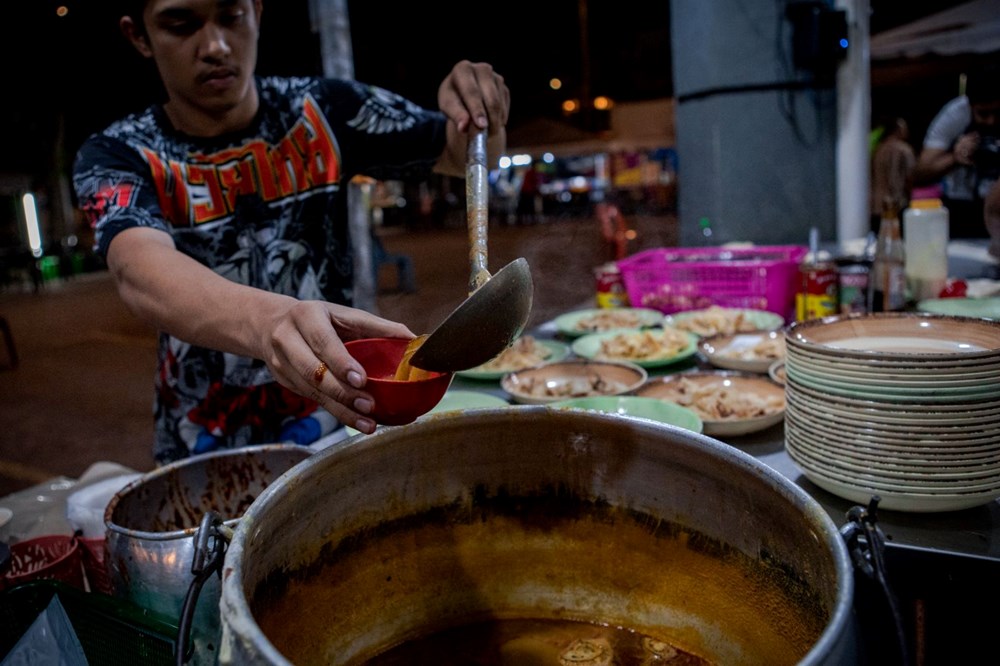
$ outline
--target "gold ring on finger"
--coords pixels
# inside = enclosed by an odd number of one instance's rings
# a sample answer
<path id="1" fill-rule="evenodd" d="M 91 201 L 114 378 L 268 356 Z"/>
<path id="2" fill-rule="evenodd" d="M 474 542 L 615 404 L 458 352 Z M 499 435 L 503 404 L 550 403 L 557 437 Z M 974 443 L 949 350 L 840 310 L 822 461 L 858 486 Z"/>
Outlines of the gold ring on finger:
<path id="1" fill-rule="evenodd" d="M 313 379 L 315 384 L 318 385 L 321 383 L 328 369 L 326 363 L 321 361 L 319 365 L 316 368 L 313 373 Z"/>

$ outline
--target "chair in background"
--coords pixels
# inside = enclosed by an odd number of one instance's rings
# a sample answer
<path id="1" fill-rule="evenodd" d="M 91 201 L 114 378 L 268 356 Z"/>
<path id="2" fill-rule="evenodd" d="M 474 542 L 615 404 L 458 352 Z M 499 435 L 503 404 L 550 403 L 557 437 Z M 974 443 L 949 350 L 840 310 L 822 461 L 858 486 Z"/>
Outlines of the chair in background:
<path id="1" fill-rule="evenodd" d="M 15 370 L 18 366 L 19 362 L 13 337 L 9 324 L 5 317 L 0 316 L 0 333 L 3 337 L 7 351 L 8 361 L 7 368 Z"/>

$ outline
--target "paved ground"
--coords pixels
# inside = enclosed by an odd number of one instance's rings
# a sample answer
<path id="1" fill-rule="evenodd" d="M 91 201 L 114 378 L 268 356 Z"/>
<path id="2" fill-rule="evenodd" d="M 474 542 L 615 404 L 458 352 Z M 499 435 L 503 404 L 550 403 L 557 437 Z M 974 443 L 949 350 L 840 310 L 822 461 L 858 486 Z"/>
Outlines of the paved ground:
<path id="1" fill-rule="evenodd" d="M 9 291 L 0 294 L 0 316 L 7 318 L 15 339 L 21 365 L 11 370 L 5 350 L 0 346 L 0 497 L 58 475 L 77 477 L 93 462 L 106 459 L 142 471 L 151 470 L 152 384 L 155 356 L 155 332 L 132 316 L 120 302 L 107 273 L 91 273 L 63 282 L 46 283 L 40 293 Z M 531 327 L 594 298 L 593 268 L 607 257 L 594 220 L 566 219 L 523 226 L 491 228 L 489 266 L 495 272 L 515 258 L 525 256 L 531 268 L 535 287 Z M 392 267 L 382 267 L 378 305 L 381 315 L 407 323 L 415 332 L 429 332 L 464 300 L 468 276 L 467 237 L 463 228 L 386 234 L 383 241 L 388 252 L 407 254 L 413 259 L 417 285 L 416 293 L 398 293 Z M 676 220 L 672 217 L 636 217 L 628 220 L 638 234 L 628 251 L 677 243 Z"/>

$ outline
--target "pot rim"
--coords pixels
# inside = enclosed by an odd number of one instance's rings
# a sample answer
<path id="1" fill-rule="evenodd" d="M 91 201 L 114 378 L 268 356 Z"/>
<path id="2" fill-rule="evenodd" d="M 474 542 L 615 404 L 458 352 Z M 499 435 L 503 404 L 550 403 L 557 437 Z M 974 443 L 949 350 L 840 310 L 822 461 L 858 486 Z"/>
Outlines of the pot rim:
<path id="1" fill-rule="evenodd" d="M 854 595 L 853 565 L 843 538 L 832 518 L 816 500 L 787 477 L 742 450 L 706 435 L 670 425 L 644 419 L 633 419 L 639 428 L 646 430 L 671 430 L 692 442 L 709 449 L 716 455 L 759 475 L 778 493 L 801 508 L 806 517 L 821 532 L 816 536 L 825 542 L 831 553 L 837 578 L 835 606 L 823 631 L 798 665 L 803 666 L 821 665 L 830 654 L 835 654 L 846 632 L 851 631 Z M 254 646 L 263 660 L 282 666 L 293 666 L 261 631 L 251 611 L 248 598 L 242 593 L 243 553 L 247 541 L 251 536 L 257 516 L 292 490 L 289 484 L 272 484 L 261 493 L 247 510 L 237 526 L 225 556 L 220 604 L 220 613 L 223 626 L 223 655 L 231 651 L 226 636 L 255 635 L 257 639 Z M 526 414 L 560 412 L 563 418 L 578 418 L 599 420 L 620 419 L 617 415 L 594 412 L 555 410 L 545 405 L 516 405 L 505 408 L 489 408 L 474 410 L 477 416 L 510 418 L 512 411 Z M 376 445 L 380 440 L 399 436 L 393 428 L 364 437 L 352 437 L 332 445 L 313 456 L 310 469 L 298 470 L 297 474 L 307 474 L 327 458 L 353 448 Z M 412 424 L 409 428 L 431 428 L 442 421 L 467 418 L 468 413 L 439 414 L 434 420 Z"/>
<path id="2" fill-rule="evenodd" d="M 128 484 L 116 493 L 109 502 L 104 512 L 104 523 L 106 531 L 131 537 L 154 541 L 166 541 L 193 536 L 199 529 L 200 525 L 169 531 L 149 531 L 126 528 L 112 521 L 113 514 L 119 503 L 128 495 L 139 487 L 156 481 L 180 469 L 203 463 L 208 460 L 217 458 L 234 457 L 257 453 L 266 453 L 274 451 L 308 451 L 310 455 L 304 456 L 303 461 L 315 453 L 309 446 L 287 443 L 273 443 L 229 449 L 224 449 L 195 455 L 172 462 L 150 471 Z M 223 524 L 234 529 L 243 517 L 226 519 Z M 273 481 L 264 492 L 274 485 Z"/>

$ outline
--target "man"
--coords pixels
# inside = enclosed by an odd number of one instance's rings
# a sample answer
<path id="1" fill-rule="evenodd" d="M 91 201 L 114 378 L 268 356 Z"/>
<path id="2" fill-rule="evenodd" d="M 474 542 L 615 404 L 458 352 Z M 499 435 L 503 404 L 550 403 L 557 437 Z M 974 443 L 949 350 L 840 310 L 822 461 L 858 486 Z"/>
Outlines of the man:
<path id="1" fill-rule="evenodd" d="M 422 178 L 432 171 L 463 176 L 468 131 L 488 127 L 490 156 L 495 160 L 503 149 L 510 94 L 502 78 L 488 64 L 458 63 L 438 88 L 439 111 L 427 111 L 387 91 L 353 82 L 313 78 L 261 78 L 254 75 L 263 0 L 132 0 L 120 20 L 120 28 L 139 53 L 155 63 L 168 100 L 115 123 L 83 144 L 73 170 L 79 203 L 95 226 L 97 251 L 105 256 L 122 298 L 134 313 L 160 329 L 155 406 L 155 458 L 161 463 L 219 448 L 278 441 L 311 443 L 333 428 L 335 420 L 367 434 L 375 429 L 364 369 L 347 354 L 342 341 L 366 337 L 413 337 L 409 328 L 350 307 L 351 269 L 346 217 L 346 183 L 357 173 L 381 179 Z"/>
<path id="2" fill-rule="evenodd" d="M 942 199 L 950 214 L 952 238 L 970 237 L 979 238 L 986 236 L 983 214 L 983 204 L 987 193 L 1000 174 L 1000 125 L 997 118 L 1000 113 L 1000 70 L 994 66 L 971 73 L 966 80 L 966 94 L 949 101 L 933 119 L 926 133 L 922 150 L 913 174 L 914 185 L 932 185 L 940 182 L 943 190 Z"/>
<path id="3" fill-rule="evenodd" d="M 990 244 L 988 248 L 988 252 L 994 259 L 1000 265 L 1000 179 L 993 184 L 987 195 L 984 204 L 984 212 L 985 224 L 990 240 Z"/>
<path id="4" fill-rule="evenodd" d="M 877 232 L 884 208 L 887 204 L 898 210 L 904 209 L 910 200 L 911 182 L 911 173 L 917 160 L 913 149 L 908 142 L 909 134 L 908 125 L 903 118 L 895 117 L 884 123 L 885 130 L 872 156 L 871 171 L 871 194 L 870 199 L 871 229 Z"/>

